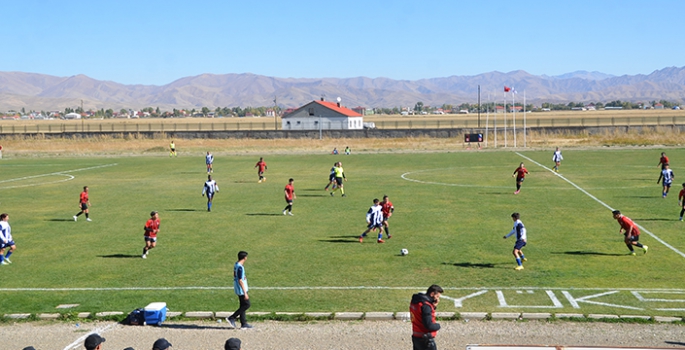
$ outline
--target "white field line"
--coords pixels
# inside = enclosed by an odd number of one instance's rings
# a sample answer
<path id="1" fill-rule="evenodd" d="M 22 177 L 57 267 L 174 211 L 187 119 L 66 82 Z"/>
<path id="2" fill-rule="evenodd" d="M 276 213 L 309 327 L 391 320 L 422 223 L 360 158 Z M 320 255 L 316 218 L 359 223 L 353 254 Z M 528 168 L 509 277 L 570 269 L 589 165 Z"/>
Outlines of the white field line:
<path id="1" fill-rule="evenodd" d="M 107 167 L 114 166 L 118 163 L 112 163 L 108 164 L 90 167 L 68 170 L 49 173 L 29 176 L 3 180 L 0 180 L 0 183 L 4 183 L 13 182 L 31 179 L 49 176 L 53 176 L 58 175 L 70 177 L 69 179 L 52 182 L 48 182 L 51 183 L 68 181 L 74 178 L 70 173 L 89 170 Z M 22 185 L 17 186 L 3 187 L 1 188 L 9 188 L 26 187 Z"/>
<path id="2" fill-rule="evenodd" d="M 537 165 L 545 169 L 558 177 L 571 185 L 597 202 L 611 211 L 616 210 L 611 207 L 596 197 L 566 178 L 562 175 L 553 171 L 553 170 L 518 152 L 515 153 L 523 158 L 528 160 Z M 669 244 L 639 224 L 637 222 L 636 224 L 641 230 L 649 235 L 656 240 L 682 257 L 685 258 L 685 254 Z"/>
<path id="3" fill-rule="evenodd" d="M 0 288 L 0 292 L 33 292 L 86 291 L 171 291 L 194 290 L 233 290 L 233 286 L 178 286 L 176 287 L 85 287 L 63 288 Z M 626 291 L 674 293 L 685 293 L 685 289 L 669 288 L 602 288 L 592 287 L 588 288 L 566 287 L 533 287 L 520 286 L 516 287 L 442 287 L 446 290 L 462 290 L 466 291 L 473 290 L 530 290 L 599 291 Z M 420 291 L 425 290 L 425 287 L 416 287 L 400 286 L 396 287 L 386 286 L 294 286 L 272 287 L 265 286 L 261 287 L 251 285 L 250 290 L 256 290 L 277 291 L 284 290 L 416 290 Z"/>

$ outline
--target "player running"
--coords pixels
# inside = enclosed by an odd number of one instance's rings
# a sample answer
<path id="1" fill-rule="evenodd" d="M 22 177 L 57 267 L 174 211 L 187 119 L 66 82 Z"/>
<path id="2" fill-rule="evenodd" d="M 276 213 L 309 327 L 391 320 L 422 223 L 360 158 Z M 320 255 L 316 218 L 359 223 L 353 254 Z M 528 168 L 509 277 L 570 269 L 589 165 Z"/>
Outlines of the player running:
<path id="1" fill-rule="evenodd" d="M 335 185 L 338 188 L 334 188 L 330 193 L 331 196 L 334 196 L 334 192 L 339 189 L 341 191 L 342 197 L 346 197 L 344 190 L 343 182 L 347 180 L 342 166 L 342 162 L 337 162 L 337 164 L 334 168 L 335 176 L 335 181 L 336 181 Z"/>
<path id="2" fill-rule="evenodd" d="M 682 186 L 682 188 L 679 193 L 678 200 L 679 205 L 681 208 L 679 220 L 682 221 L 683 221 L 683 216 L 685 213 L 685 183 L 683 183 Z"/>
<path id="3" fill-rule="evenodd" d="M 373 230 L 379 229 L 377 243 L 386 243 L 382 240 L 383 228 L 383 221 L 382 208 L 377 197 L 373 201 L 373 206 L 371 206 L 366 215 L 367 228 L 359 237 L 359 242 L 363 244 L 363 238 L 366 237 L 367 233 Z"/>
<path id="4" fill-rule="evenodd" d="M 555 162 L 554 171 L 557 172 L 559 171 L 559 167 L 561 162 L 563 159 L 563 157 L 561 151 L 560 152 L 559 147 L 556 147 L 556 151 L 554 152 L 552 160 Z"/>
<path id="5" fill-rule="evenodd" d="M 3 212 L 0 216 L 0 265 L 7 265 L 12 263 L 9 258 L 17 247 L 13 239 L 11 232 L 11 228 L 8 221 L 9 219 L 9 214 Z M 7 248 L 9 248 L 9 250 L 5 256 L 4 253 Z"/>
<path id="6" fill-rule="evenodd" d="M 662 152 L 661 155 L 659 162 L 657 166 L 659 167 L 660 166 L 662 170 L 664 170 L 666 164 L 670 164 L 669 158 L 665 155 L 665 152 Z"/>
<path id="7" fill-rule="evenodd" d="M 177 158 L 177 155 L 175 143 L 173 139 L 170 143 L 169 148 L 170 150 L 169 157 L 176 156 Z"/>
<path id="8" fill-rule="evenodd" d="M 521 186 L 525 178 L 526 174 L 528 174 L 529 173 L 525 167 L 523 162 L 521 162 L 518 168 L 513 172 L 512 177 L 516 176 L 516 190 L 513 194 L 519 194 Z"/>
<path id="9" fill-rule="evenodd" d="M 636 254 L 632 246 L 636 246 L 643 249 L 644 254 L 646 254 L 648 250 L 648 246 L 639 243 L 639 238 L 640 232 L 636 224 L 629 218 L 621 214 L 619 210 L 612 211 L 613 218 L 617 220 L 620 226 L 619 233 L 623 233 L 625 237 L 624 241 L 629 250 L 631 255 L 636 255 Z"/>
<path id="10" fill-rule="evenodd" d="M 520 219 L 520 214 L 517 212 L 513 212 L 511 216 L 514 222 L 513 228 L 508 234 L 503 237 L 505 239 L 514 234 L 516 234 L 516 242 L 512 253 L 516 257 L 517 266 L 514 270 L 523 270 L 524 268 L 522 264 L 523 262 L 527 261 L 521 249 L 527 244 L 527 233 L 526 229 L 524 225 Z"/>
<path id="11" fill-rule="evenodd" d="M 89 190 L 88 186 L 84 186 L 83 191 L 80 195 L 79 198 L 79 204 L 80 212 L 73 216 L 74 221 L 77 221 L 79 216 L 84 213 L 88 222 L 92 221 L 89 217 L 89 206 L 91 205 L 89 201 L 89 193 L 88 195 Z"/>
<path id="12" fill-rule="evenodd" d="M 202 192 L 202 196 L 207 195 L 207 212 L 211 212 L 213 198 L 216 192 L 219 192 L 219 188 L 218 185 L 215 180 L 213 180 L 211 175 L 208 175 L 208 179 L 204 184 L 203 190 Z"/>
<path id="13" fill-rule="evenodd" d="M 672 184 L 672 182 L 674 178 L 674 174 L 672 170 L 670 168 L 668 163 L 666 163 L 657 181 L 657 185 L 663 179 L 662 185 L 663 187 L 662 194 L 662 198 L 666 198 Z"/>
<path id="14" fill-rule="evenodd" d="M 213 162 L 214 158 L 212 154 L 208 151 L 206 157 L 207 174 L 213 173 Z"/>
<path id="15" fill-rule="evenodd" d="M 387 195 L 384 195 L 381 203 L 383 218 L 382 220 L 383 228 L 387 236 L 387 239 L 390 239 L 392 237 L 389 232 L 389 225 L 388 221 L 390 217 L 391 217 L 394 211 L 394 207 L 392 203 Z"/>
<path id="16" fill-rule="evenodd" d="M 329 176 L 329 181 L 327 185 L 325 186 L 324 190 L 327 191 L 330 185 L 331 187 L 332 185 L 332 190 L 333 192 L 336 188 L 335 173 L 336 175 L 335 168 L 338 164 L 336 161 L 330 171 Z"/>
<path id="17" fill-rule="evenodd" d="M 265 171 L 267 170 L 267 165 L 264 161 L 262 157 L 260 157 L 259 161 L 256 163 L 255 168 L 258 168 L 258 174 L 259 178 L 258 183 L 261 183 L 266 181 L 266 178 L 263 176 Z"/>
<path id="18" fill-rule="evenodd" d="M 288 183 L 285 187 L 284 192 L 285 196 L 285 200 L 287 204 L 283 211 L 283 215 L 286 215 L 286 211 L 288 215 L 293 216 L 292 211 L 293 200 L 297 198 L 296 197 L 293 185 L 294 179 L 290 178 Z"/>
<path id="19" fill-rule="evenodd" d="M 143 249 L 143 253 L 141 257 L 146 260 L 148 251 L 156 247 L 157 235 L 159 231 L 160 225 L 160 221 L 159 216 L 157 211 L 152 211 L 150 214 L 151 218 L 147 221 L 144 228 L 145 232 L 144 234 L 145 246 Z"/>

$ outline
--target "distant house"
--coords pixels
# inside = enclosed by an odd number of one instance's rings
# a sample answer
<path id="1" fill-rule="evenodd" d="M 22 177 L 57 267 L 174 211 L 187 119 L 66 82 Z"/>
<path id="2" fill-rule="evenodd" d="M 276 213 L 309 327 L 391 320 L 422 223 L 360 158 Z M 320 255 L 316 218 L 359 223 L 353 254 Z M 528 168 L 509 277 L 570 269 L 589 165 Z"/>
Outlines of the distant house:
<path id="1" fill-rule="evenodd" d="M 511 107 L 510 105 L 510 112 L 515 112 L 513 111 L 520 112 L 524 109 L 523 108 L 522 106 L 515 106 Z"/>
<path id="2" fill-rule="evenodd" d="M 64 116 L 64 119 L 70 120 L 77 119 L 81 119 L 81 114 L 71 112 L 73 113 L 69 113 Z"/>
<path id="3" fill-rule="evenodd" d="M 268 117 L 274 117 L 275 115 L 275 111 L 272 109 L 267 109 L 265 113 L 265 116 Z"/>
<path id="4" fill-rule="evenodd" d="M 339 103 L 329 102 L 321 98 L 321 100 L 316 100 L 309 103 L 282 117 L 282 130 L 318 130 L 320 129 L 331 130 L 335 129 L 342 130 L 363 129 L 363 115 L 343 106 Z"/>
<path id="5" fill-rule="evenodd" d="M 504 113 L 505 111 L 504 107 L 502 106 L 495 106 L 495 113 Z"/>
<path id="6" fill-rule="evenodd" d="M 654 109 L 664 109 L 664 105 L 660 103 L 656 103 L 654 106 Z"/>
<path id="7" fill-rule="evenodd" d="M 591 103 L 585 106 L 586 110 L 591 111 L 595 111 L 596 109 L 596 105 L 593 103 Z"/>

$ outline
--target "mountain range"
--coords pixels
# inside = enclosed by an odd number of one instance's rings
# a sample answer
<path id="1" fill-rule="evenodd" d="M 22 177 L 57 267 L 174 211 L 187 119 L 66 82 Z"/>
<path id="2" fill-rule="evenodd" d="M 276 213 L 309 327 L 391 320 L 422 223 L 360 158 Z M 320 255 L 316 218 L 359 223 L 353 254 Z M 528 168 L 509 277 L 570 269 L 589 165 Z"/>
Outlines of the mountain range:
<path id="1" fill-rule="evenodd" d="M 83 101 L 84 110 L 158 107 L 163 110 L 200 108 L 273 106 L 275 98 L 280 108 L 298 107 L 323 96 L 329 100 L 342 99 L 342 104 L 348 107 L 411 107 L 420 101 L 426 106 L 439 106 L 446 104 L 477 103 L 479 85 L 481 89 L 481 102 L 505 99 L 503 86 L 513 87 L 517 91 L 516 102 L 522 102 L 525 93 L 527 103 L 607 102 L 617 100 L 637 102 L 665 100 L 681 103 L 685 103 L 685 67 L 669 67 L 647 74 L 615 76 L 598 72 L 578 71 L 557 76 L 533 75 L 521 70 L 504 73 L 495 71 L 472 76 L 456 76 L 415 80 L 397 80 L 386 78 L 281 78 L 250 74 L 205 74 L 182 78 L 165 85 L 127 85 L 109 81 L 96 80 L 84 75 L 61 77 L 35 73 L 15 72 L 0 72 L 0 111 L 15 110 L 60 110 L 79 107 Z"/>

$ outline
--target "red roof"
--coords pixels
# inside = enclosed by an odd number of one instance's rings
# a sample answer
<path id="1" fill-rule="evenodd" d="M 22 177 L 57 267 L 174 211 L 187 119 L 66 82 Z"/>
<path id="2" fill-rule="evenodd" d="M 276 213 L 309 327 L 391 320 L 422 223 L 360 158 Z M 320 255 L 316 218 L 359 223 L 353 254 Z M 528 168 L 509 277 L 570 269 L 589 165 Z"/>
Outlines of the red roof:
<path id="1" fill-rule="evenodd" d="M 317 100 L 313 101 L 325 107 L 335 111 L 348 117 L 358 117 L 362 116 L 362 115 L 352 110 L 345 107 L 340 106 L 339 107 L 337 103 L 326 101 L 322 101 Z"/>

